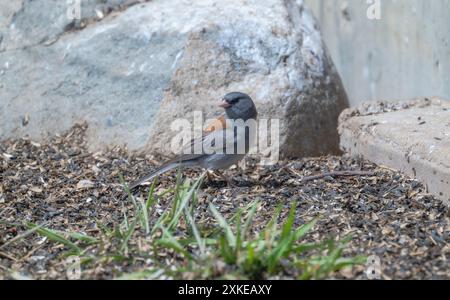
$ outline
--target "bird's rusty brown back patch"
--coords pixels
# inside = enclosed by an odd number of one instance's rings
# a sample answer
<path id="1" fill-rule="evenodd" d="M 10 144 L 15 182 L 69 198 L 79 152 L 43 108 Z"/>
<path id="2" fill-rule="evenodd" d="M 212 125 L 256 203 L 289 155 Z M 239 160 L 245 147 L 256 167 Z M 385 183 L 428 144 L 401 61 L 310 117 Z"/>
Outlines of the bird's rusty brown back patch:
<path id="1" fill-rule="evenodd" d="M 203 131 L 203 135 L 205 135 L 212 132 L 217 130 L 221 130 L 227 128 L 227 126 L 226 122 L 225 115 L 223 115 L 218 118 L 212 123 L 206 127 Z"/>

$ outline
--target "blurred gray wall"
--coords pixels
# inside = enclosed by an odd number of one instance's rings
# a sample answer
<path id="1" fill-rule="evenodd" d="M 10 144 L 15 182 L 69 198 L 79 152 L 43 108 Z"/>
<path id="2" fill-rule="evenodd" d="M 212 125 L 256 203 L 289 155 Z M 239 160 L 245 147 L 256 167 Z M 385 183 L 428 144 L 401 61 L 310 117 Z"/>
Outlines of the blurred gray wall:
<path id="1" fill-rule="evenodd" d="M 440 96 L 450 101 L 450 0 L 380 0 L 381 18 L 372 20 L 367 17 L 367 10 L 374 7 L 365 0 L 305 0 L 319 21 L 325 41 L 346 88 L 351 105 L 370 100 L 407 99 L 422 96 Z"/>

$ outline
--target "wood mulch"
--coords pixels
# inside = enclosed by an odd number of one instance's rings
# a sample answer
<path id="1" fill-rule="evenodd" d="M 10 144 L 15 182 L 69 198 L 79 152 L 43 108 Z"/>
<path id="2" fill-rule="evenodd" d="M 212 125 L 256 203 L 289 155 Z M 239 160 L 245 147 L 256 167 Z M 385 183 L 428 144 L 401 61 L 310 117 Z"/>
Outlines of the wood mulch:
<path id="1" fill-rule="evenodd" d="M 342 237 L 352 232 L 353 238 L 344 254 L 349 255 L 377 255 L 381 261 L 383 279 L 450 279 L 449 265 L 449 214 L 447 206 L 429 194 L 419 182 L 396 171 L 379 166 L 358 158 L 352 158 L 344 155 L 307 158 L 291 161 L 284 161 L 272 166 L 260 166 L 255 159 L 247 158 L 244 171 L 237 168 L 227 171 L 227 175 L 232 177 L 236 186 L 229 186 L 219 179 L 205 182 L 201 188 L 196 214 L 202 215 L 206 213 L 211 202 L 225 215 L 259 198 L 263 204 L 254 222 L 265 222 L 270 219 L 276 206 L 281 202 L 288 208 L 292 201 L 298 201 L 297 217 L 306 221 L 318 216 L 320 220 L 306 239 L 313 241 L 331 236 Z M 34 233 L 15 242 L 14 238 L 27 230 L 21 224 L 26 221 L 44 225 L 50 229 L 82 232 L 99 237 L 98 222 L 111 226 L 122 222 L 126 208 L 132 204 L 123 201 L 119 173 L 129 182 L 136 179 L 154 168 L 160 162 L 153 157 L 132 153 L 123 148 L 116 148 L 94 153 L 87 152 L 85 136 L 86 125 L 78 124 L 62 136 L 53 136 L 41 144 L 25 138 L 0 142 L 0 221 L 0 275 L 0 279 L 11 277 L 10 270 L 15 270 L 26 276 L 42 279 L 53 278 L 65 278 L 65 269 L 63 253 L 65 247 Z M 151 264 L 148 260 L 137 258 L 133 264 L 110 260 L 85 272 L 85 278 L 112 278 L 120 274 L 135 271 Z M 365 279 L 364 266 L 360 266 L 333 274 L 334 278 Z M 155 193 L 160 193 L 174 185 L 176 178 L 176 171 L 162 175 Z M 171 194 L 167 196 L 158 209 L 163 210 L 169 206 Z M 201 172 L 185 170 L 184 175 L 194 178 Z M 212 217 L 203 220 L 214 226 Z M 287 272 L 279 278 L 289 278 L 291 272 Z M 146 192 L 145 186 L 141 191 Z"/>

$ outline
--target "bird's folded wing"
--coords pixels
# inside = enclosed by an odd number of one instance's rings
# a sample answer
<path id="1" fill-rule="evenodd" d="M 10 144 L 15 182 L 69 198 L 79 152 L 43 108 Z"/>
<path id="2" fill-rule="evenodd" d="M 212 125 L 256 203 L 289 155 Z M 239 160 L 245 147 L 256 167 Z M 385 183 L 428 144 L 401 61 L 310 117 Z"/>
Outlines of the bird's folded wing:
<path id="1" fill-rule="evenodd" d="M 191 142 L 183 147 L 182 150 L 184 154 L 182 159 L 192 159 L 206 154 L 217 153 L 224 153 L 226 149 L 233 149 L 236 142 L 236 138 L 232 129 L 226 129 L 224 130 L 216 130 L 202 136 L 198 138 L 192 139 Z"/>
<path id="2" fill-rule="evenodd" d="M 203 130 L 201 137 L 195 138 L 183 146 L 181 155 L 180 155 L 169 161 L 165 164 L 176 163 L 180 163 L 195 160 L 211 153 L 226 153 L 226 149 L 233 151 L 239 137 L 234 137 L 234 132 L 232 128 L 226 129 L 227 124 L 225 115 L 222 115 Z"/>

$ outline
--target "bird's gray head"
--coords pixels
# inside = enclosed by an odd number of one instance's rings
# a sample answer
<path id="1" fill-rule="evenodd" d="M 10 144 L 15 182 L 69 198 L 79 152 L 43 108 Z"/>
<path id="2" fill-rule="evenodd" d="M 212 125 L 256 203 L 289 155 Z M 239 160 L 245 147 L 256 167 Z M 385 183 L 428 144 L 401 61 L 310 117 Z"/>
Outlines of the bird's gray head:
<path id="1" fill-rule="evenodd" d="M 252 99 L 248 95 L 244 93 L 238 92 L 232 92 L 227 94 L 223 97 L 222 101 L 218 106 L 225 108 L 225 113 L 226 111 L 227 118 L 234 120 L 241 119 L 245 121 L 252 119 L 257 119 L 257 111 Z"/>

